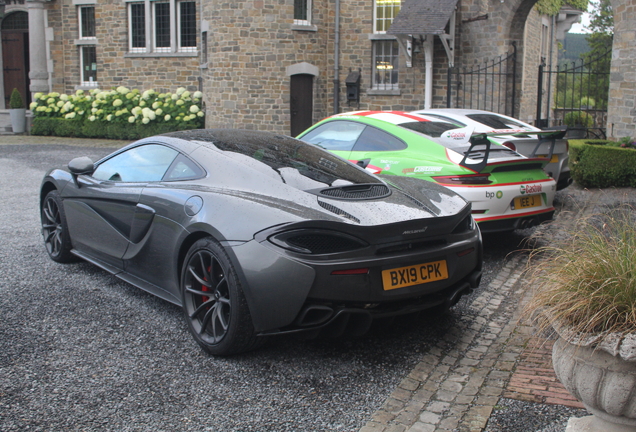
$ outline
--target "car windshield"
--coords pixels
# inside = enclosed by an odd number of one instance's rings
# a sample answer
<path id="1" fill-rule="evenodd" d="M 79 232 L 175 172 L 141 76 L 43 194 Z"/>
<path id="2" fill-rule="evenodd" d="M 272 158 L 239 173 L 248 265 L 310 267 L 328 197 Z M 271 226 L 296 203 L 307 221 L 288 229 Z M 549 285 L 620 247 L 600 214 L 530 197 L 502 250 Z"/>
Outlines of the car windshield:
<path id="1" fill-rule="evenodd" d="M 342 159 L 314 145 L 286 136 L 261 132 L 226 130 L 203 130 L 199 132 L 190 132 L 188 139 L 199 142 L 208 147 L 217 148 L 233 159 L 240 160 L 243 164 L 269 176 L 277 176 L 284 182 L 303 190 L 329 186 L 335 187 L 356 184 L 384 184 L 378 178 Z"/>

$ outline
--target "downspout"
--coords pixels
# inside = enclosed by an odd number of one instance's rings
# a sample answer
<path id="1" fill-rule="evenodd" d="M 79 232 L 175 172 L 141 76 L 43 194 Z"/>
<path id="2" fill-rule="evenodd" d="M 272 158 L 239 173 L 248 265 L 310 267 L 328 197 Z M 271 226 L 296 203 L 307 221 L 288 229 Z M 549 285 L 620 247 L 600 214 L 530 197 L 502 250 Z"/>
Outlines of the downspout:
<path id="1" fill-rule="evenodd" d="M 339 89 L 340 85 L 339 74 L 340 34 L 340 0 L 335 0 L 335 31 L 334 60 L 334 103 L 333 114 L 339 114 Z"/>
<path id="2" fill-rule="evenodd" d="M 434 39 L 434 35 L 427 35 L 423 43 L 423 47 L 425 58 L 425 92 L 424 109 L 430 109 L 432 105 L 433 81 L 433 63 L 434 45 L 433 43 Z"/>

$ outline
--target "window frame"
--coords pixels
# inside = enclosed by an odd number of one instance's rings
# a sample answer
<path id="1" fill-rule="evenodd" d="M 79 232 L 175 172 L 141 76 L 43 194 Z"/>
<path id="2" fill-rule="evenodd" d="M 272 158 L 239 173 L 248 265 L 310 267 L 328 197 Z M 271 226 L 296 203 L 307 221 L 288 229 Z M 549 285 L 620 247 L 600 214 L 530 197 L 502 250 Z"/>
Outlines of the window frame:
<path id="1" fill-rule="evenodd" d="M 372 75 L 371 83 L 372 89 L 380 91 L 388 91 L 399 90 L 399 45 L 396 39 L 372 40 Z M 390 59 L 390 61 L 385 63 L 390 65 L 391 72 L 384 72 L 383 77 L 389 76 L 389 83 L 381 83 L 378 76 L 381 73 L 378 67 L 379 61 L 379 57 L 386 57 Z M 380 46 L 391 44 L 390 52 L 388 55 L 384 53 L 380 54 L 377 51 Z"/>
<path id="2" fill-rule="evenodd" d="M 294 0 L 294 20 L 293 24 L 297 26 L 312 26 L 312 0 Z M 305 11 L 305 15 L 304 19 L 300 18 L 296 18 L 297 6 L 298 1 L 304 4 Z"/>
<path id="3" fill-rule="evenodd" d="M 128 50 L 127 57 L 150 56 L 160 57 L 179 56 L 197 56 L 199 48 L 197 31 L 197 9 L 195 0 L 125 0 L 127 4 Z M 163 22 L 167 24 L 164 29 L 160 29 L 156 26 L 162 21 L 158 19 L 158 8 L 160 4 L 168 4 L 167 17 Z M 194 46 L 181 46 L 187 41 L 192 39 L 183 37 L 184 27 L 188 23 L 193 29 Z M 184 22 L 182 4 L 193 3 L 192 16 L 187 18 L 188 22 Z M 157 46 L 160 42 L 159 29 L 166 33 L 169 41 L 169 46 Z M 133 16 L 133 5 L 143 5 L 143 15 L 138 9 L 134 14 L 142 16 Z M 136 44 L 142 42 L 144 46 L 134 46 L 137 33 L 140 40 Z M 141 27 L 143 22 L 143 28 L 135 31 L 136 25 Z"/>
<path id="4" fill-rule="evenodd" d="M 386 31 L 390 26 L 393 20 L 397 14 L 401 10 L 401 6 L 402 0 L 374 0 L 373 7 L 373 34 L 386 34 Z M 385 12 L 390 10 L 393 16 L 389 18 L 384 17 L 380 18 L 378 16 L 378 11 L 381 7 Z M 384 30 L 378 30 L 378 25 L 380 19 L 385 24 L 389 26 L 383 25 Z M 399 7 L 393 15 L 395 6 L 393 3 L 397 3 L 395 2 L 399 3 Z M 387 5 L 383 6 L 379 5 L 379 3 L 385 3 L 386 1 Z"/>
<path id="5" fill-rule="evenodd" d="M 83 4 L 77 6 L 78 12 L 78 35 L 80 40 L 97 40 L 96 33 L 95 10 L 95 4 Z M 84 23 L 85 21 L 85 17 L 84 12 L 88 10 L 92 10 L 92 35 L 84 35 L 85 27 Z"/>
<path id="6" fill-rule="evenodd" d="M 94 88 L 99 86 L 97 76 L 97 45 L 78 45 L 79 50 L 80 78 L 80 82 L 82 87 L 89 87 Z M 86 48 L 91 48 L 95 50 L 94 58 L 95 62 L 90 65 L 91 69 L 94 73 L 95 79 L 91 81 L 90 76 L 88 81 L 85 80 L 85 75 L 86 71 L 85 68 L 86 64 L 85 51 Z M 94 68 L 92 67 L 94 64 Z"/>

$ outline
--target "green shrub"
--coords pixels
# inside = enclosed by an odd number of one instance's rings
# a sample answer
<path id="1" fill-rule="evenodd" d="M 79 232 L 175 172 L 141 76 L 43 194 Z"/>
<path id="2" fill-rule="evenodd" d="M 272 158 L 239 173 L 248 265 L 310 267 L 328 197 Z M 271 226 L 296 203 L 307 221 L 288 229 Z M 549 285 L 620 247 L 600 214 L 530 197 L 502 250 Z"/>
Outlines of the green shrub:
<path id="1" fill-rule="evenodd" d="M 54 92 L 48 94 L 36 93 L 30 107 L 34 114 L 33 126 L 31 133 L 35 135 L 46 135 L 119 139 L 136 139 L 161 133 L 180 130 L 202 128 L 205 122 L 204 113 L 202 109 L 201 92 L 192 93 L 180 87 L 175 93 L 160 93 L 150 90 L 141 93 L 137 90 L 130 90 L 124 87 L 109 91 L 92 90 L 87 93 L 79 89 L 73 96 Z"/>
<path id="2" fill-rule="evenodd" d="M 581 111 L 572 111 L 565 114 L 564 119 L 564 124 L 571 127 L 576 126 L 591 127 L 594 125 L 594 121 L 593 117 L 589 113 Z"/>
<path id="3" fill-rule="evenodd" d="M 11 109 L 20 109 L 25 108 L 23 100 L 21 94 L 17 88 L 14 88 L 10 96 L 10 98 L 9 105 Z"/>
<path id="4" fill-rule="evenodd" d="M 569 162 L 572 178 L 583 187 L 595 187 L 599 188 L 612 187 L 636 187 L 636 151 L 629 149 L 607 145 L 607 141 L 592 141 L 570 140 Z M 599 143 L 602 145 L 590 145 Z"/>

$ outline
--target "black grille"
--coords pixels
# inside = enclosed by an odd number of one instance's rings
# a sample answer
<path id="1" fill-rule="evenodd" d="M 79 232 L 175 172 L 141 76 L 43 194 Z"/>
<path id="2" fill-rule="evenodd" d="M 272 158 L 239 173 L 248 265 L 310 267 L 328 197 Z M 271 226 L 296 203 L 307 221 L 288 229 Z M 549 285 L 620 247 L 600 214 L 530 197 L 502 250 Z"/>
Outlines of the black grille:
<path id="1" fill-rule="evenodd" d="M 307 250 L 314 254 L 322 254 L 343 252 L 357 249 L 363 247 L 360 243 L 348 238 L 334 235 L 322 234 L 302 234 L 292 236 L 286 239 L 287 243 L 293 246 Z"/>
<path id="2" fill-rule="evenodd" d="M 508 166 L 495 167 L 492 171 L 493 173 L 498 172 L 509 172 L 514 171 L 533 170 L 542 169 L 542 163 L 534 163 L 532 164 L 523 164 Z"/>
<path id="3" fill-rule="evenodd" d="M 325 189 L 321 190 L 320 194 L 336 199 L 351 200 L 358 200 L 382 198 L 390 195 L 390 190 L 386 185 L 380 184 L 375 184 L 373 185 L 359 185 Z"/>
<path id="4" fill-rule="evenodd" d="M 360 220 L 354 216 L 335 206 L 318 200 L 319 205 L 329 211 L 340 216 L 345 217 L 357 223 L 360 223 Z"/>
<path id="5" fill-rule="evenodd" d="M 380 248 L 376 251 L 376 255 L 392 254 L 392 253 L 424 249 L 442 246 L 447 244 L 446 240 L 442 239 L 438 239 L 436 240 L 432 240 L 426 241 L 406 243 Z"/>

